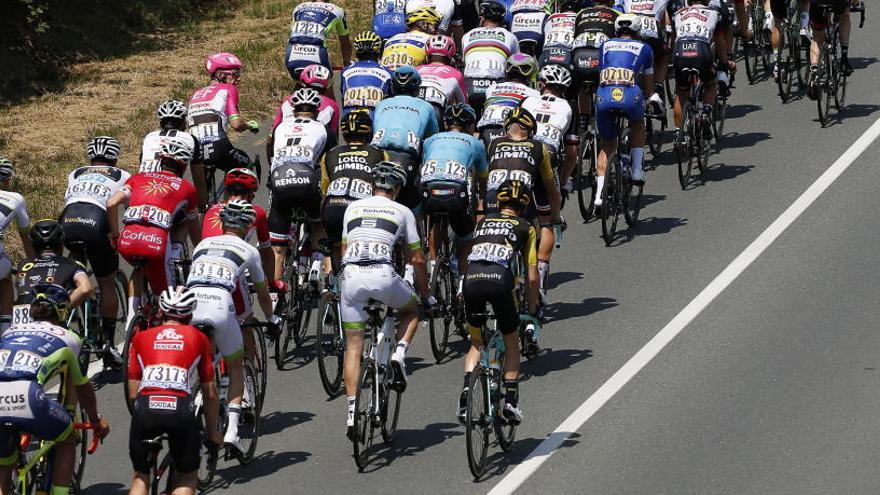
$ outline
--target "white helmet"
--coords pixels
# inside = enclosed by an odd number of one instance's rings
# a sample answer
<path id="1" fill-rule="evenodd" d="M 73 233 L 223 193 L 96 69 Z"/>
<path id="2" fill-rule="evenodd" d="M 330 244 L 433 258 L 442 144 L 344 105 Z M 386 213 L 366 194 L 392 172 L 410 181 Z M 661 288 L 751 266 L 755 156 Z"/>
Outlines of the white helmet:
<path id="1" fill-rule="evenodd" d="M 167 316 L 178 318 L 185 318 L 192 315 L 196 306 L 196 296 L 194 292 L 190 291 L 184 286 L 179 286 L 175 287 L 169 286 L 161 295 L 159 299 L 159 305 L 162 312 Z"/>
<path id="2" fill-rule="evenodd" d="M 181 101 L 172 99 L 164 102 L 157 108 L 157 115 L 160 120 L 168 118 L 171 119 L 178 119 L 182 120 L 186 118 L 188 110 L 185 104 Z"/>
<path id="3" fill-rule="evenodd" d="M 169 158 L 185 169 L 192 161 L 194 157 L 194 151 L 189 142 L 181 138 L 170 136 L 161 144 L 161 149 L 159 154 L 160 158 Z"/>
<path id="4" fill-rule="evenodd" d="M 90 161 L 101 159 L 116 163 L 120 155 L 121 147 L 119 143 L 115 138 L 108 136 L 97 136 L 90 141 L 87 148 L 87 153 Z"/>
<path id="5" fill-rule="evenodd" d="M 317 110 L 321 103 L 321 99 L 320 95 L 316 90 L 309 88 L 300 88 L 292 96 L 291 103 L 294 108 L 295 109 L 302 106 L 313 106 Z"/>
<path id="6" fill-rule="evenodd" d="M 568 68 L 557 64 L 553 64 L 549 65 L 545 65 L 541 70 L 537 79 L 547 85 L 563 86 L 563 88 L 567 88 L 571 85 L 572 81 L 571 73 Z"/>
<path id="7" fill-rule="evenodd" d="M 615 21 L 615 33 L 619 35 L 622 31 L 627 30 L 633 33 L 633 35 L 637 36 L 641 34 L 642 20 L 640 15 L 627 13 L 628 14 L 622 14 L 617 17 Z"/>

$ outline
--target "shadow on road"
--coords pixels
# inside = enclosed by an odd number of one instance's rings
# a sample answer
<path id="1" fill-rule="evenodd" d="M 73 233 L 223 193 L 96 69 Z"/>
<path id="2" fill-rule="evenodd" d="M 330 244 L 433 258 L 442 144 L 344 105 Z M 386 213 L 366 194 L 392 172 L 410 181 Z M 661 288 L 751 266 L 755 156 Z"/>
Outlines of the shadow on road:
<path id="1" fill-rule="evenodd" d="M 864 69 L 872 65 L 878 61 L 878 57 L 849 57 L 850 63 L 853 69 L 857 70 Z"/>
<path id="2" fill-rule="evenodd" d="M 666 234 L 670 232 L 675 228 L 683 226 L 687 224 L 687 219 L 672 217 L 650 217 L 639 220 L 635 227 L 635 233 L 638 235 L 651 235 Z"/>
<path id="3" fill-rule="evenodd" d="M 880 110 L 880 105 L 872 104 L 850 104 L 843 108 L 839 115 L 842 117 L 849 118 L 870 116 Z"/>
<path id="4" fill-rule="evenodd" d="M 601 297 L 586 298 L 581 302 L 560 302 L 549 304 L 545 309 L 545 317 L 548 323 L 560 321 L 567 319 L 588 316 L 594 313 L 617 306 L 618 304 L 617 300 L 613 298 Z"/>
<path id="5" fill-rule="evenodd" d="M 743 117 L 749 114 L 762 109 L 763 107 L 758 105 L 750 104 L 738 104 L 729 106 L 728 107 L 725 112 L 726 119 L 735 119 Z"/>
<path id="6" fill-rule="evenodd" d="M 290 344 L 294 348 L 287 355 L 283 357 L 281 371 L 286 371 L 295 370 L 303 367 L 314 361 L 317 354 L 315 336 L 306 336 L 305 340 L 301 346 L 297 348 Z M 274 348 L 270 346 L 268 355 L 273 356 Z"/>
<path id="7" fill-rule="evenodd" d="M 569 368 L 576 363 L 593 356 L 591 349 L 565 349 L 555 350 L 551 348 L 541 350 L 536 358 L 531 360 L 523 361 L 521 365 L 521 381 L 527 381 L 534 377 L 542 377 L 554 372 L 561 371 Z"/>
<path id="8" fill-rule="evenodd" d="M 310 421 L 314 418 L 315 414 L 308 412 L 286 411 L 284 412 L 276 411 L 262 417 L 261 435 L 269 435 L 278 433 L 288 428 L 294 427 L 306 422 Z"/>
<path id="9" fill-rule="evenodd" d="M 457 423 L 434 423 L 419 429 L 399 429 L 396 434 L 391 444 L 382 443 L 381 437 L 377 431 L 377 437 L 370 453 L 370 461 L 363 473 L 371 473 L 391 465 L 397 458 L 416 455 L 434 446 L 441 444 L 450 438 L 464 435 L 464 428 Z"/>
<path id="10" fill-rule="evenodd" d="M 480 479 L 473 481 L 476 483 L 483 483 L 487 481 L 498 481 L 492 479 L 505 474 L 508 468 L 513 467 L 525 460 L 528 454 L 534 450 L 544 439 L 528 438 L 526 439 L 516 440 L 511 451 L 507 452 L 501 451 L 497 444 L 490 445 L 490 452 L 487 458 L 485 471 L 483 475 Z M 563 442 L 560 448 L 568 448 L 578 444 L 581 435 L 577 433 L 572 433 L 570 437 Z"/>
<path id="11" fill-rule="evenodd" d="M 236 460 L 226 461 L 220 460 L 221 465 L 226 462 L 228 467 L 219 468 L 216 472 L 215 481 L 209 488 L 201 493 L 224 492 L 234 485 L 246 484 L 254 479 L 272 475 L 295 464 L 306 461 L 312 454 L 308 452 L 297 451 L 277 453 L 271 450 L 257 456 L 246 466 L 239 465 Z"/>
<path id="12" fill-rule="evenodd" d="M 712 167 L 710 163 L 710 167 L 704 172 L 703 177 L 706 182 L 719 182 L 731 179 L 733 179 L 750 171 L 754 168 L 754 165 L 731 165 L 719 164 Z"/>
<path id="13" fill-rule="evenodd" d="M 118 483 L 97 483 L 86 488 L 81 492 L 85 495 L 123 495 L 128 493 L 128 487 Z"/>
<path id="14" fill-rule="evenodd" d="M 583 279 L 583 273 L 579 272 L 563 271 L 559 272 L 552 272 L 550 275 L 550 288 L 554 289 L 564 284 L 569 282 Z"/>
<path id="15" fill-rule="evenodd" d="M 667 197 L 666 195 L 644 194 L 642 196 L 642 208 L 664 201 Z"/>
<path id="16" fill-rule="evenodd" d="M 725 135 L 721 143 L 722 152 L 724 149 L 741 148 L 746 148 L 754 146 L 757 143 L 771 138 L 770 134 L 765 132 L 755 132 L 741 133 L 733 132 Z"/>

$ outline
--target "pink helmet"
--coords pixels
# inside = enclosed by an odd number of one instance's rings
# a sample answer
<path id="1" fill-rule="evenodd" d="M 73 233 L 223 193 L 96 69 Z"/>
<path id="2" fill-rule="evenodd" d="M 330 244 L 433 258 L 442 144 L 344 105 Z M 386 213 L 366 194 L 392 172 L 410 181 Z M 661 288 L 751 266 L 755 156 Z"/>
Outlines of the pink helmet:
<path id="1" fill-rule="evenodd" d="M 300 79 L 307 87 L 318 88 L 324 90 L 328 89 L 332 83 L 332 71 L 327 67 L 317 64 L 313 64 L 306 67 L 300 74 Z"/>
<path id="2" fill-rule="evenodd" d="M 213 74 L 218 71 L 223 70 L 234 70 L 242 68 L 242 63 L 236 55 L 229 53 L 224 52 L 218 53 L 209 56 L 206 61 L 206 68 L 209 74 Z"/>
<path id="3" fill-rule="evenodd" d="M 442 35 L 435 35 L 428 39 L 426 46 L 426 52 L 428 56 L 435 55 L 443 56 L 451 59 L 456 53 L 456 45 L 454 40 L 450 36 Z"/>

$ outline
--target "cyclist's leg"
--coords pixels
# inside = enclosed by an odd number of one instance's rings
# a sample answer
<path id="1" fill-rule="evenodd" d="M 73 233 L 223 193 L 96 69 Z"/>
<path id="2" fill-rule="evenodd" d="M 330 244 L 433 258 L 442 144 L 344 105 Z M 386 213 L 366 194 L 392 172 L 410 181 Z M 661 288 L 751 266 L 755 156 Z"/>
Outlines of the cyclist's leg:
<path id="1" fill-rule="evenodd" d="M 133 469 L 132 483 L 129 495 L 147 495 L 150 487 L 150 464 L 149 459 L 150 453 L 143 441 L 153 438 L 162 432 L 155 430 L 152 419 L 152 415 L 148 405 L 149 397 L 144 396 L 136 399 L 139 403 L 133 408 L 128 439 L 129 458 Z"/>
<path id="2" fill-rule="evenodd" d="M 133 269 L 129 284 L 129 314 L 127 320 L 128 325 L 139 307 L 144 277 L 146 277 L 154 294 L 159 294 L 167 288 L 170 280 L 167 261 L 171 250 L 171 241 L 169 232 L 159 227 L 132 224 L 124 226 L 119 239 L 118 248 L 119 254 L 133 266 L 137 267 L 139 260 L 146 260 L 145 274 L 140 268 Z"/>
<path id="3" fill-rule="evenodd" d="M 825 21 L 819 0 L 814 0 L 810 2 L 809 15 L 809 19 L 813 34 L 810 46 L 810 58 L 811 72 L 817 70 L 812 67 L 818 68 L 819 63 L 822 53 L 822 48 L 825 41 Z"/>
<path id="4" fill-rule="evenodd" d="M 844 72 L 848 75 L 852 73 L 852 69 L 849 60 L 848 55 L 851 31 L 851 17 L 849 4 L 847 0 L 843 0 L 843 2 L 838 1 L 835 5 L 835 13 L 839 10 L 838 4 L 845 3 L 838 16 L 840 52 L 840 59 Z"/>
<path id="5" fill-rule="evenodd" d="M 74 470 L 76 437 L 73 433 L 73 423 L 70 415 L 65 407 L 57 401 L 49 398 L 45 395 L 41 386 L 35 382 L 31 382 L 28 387 L 27 400 L 34 419 L 32 425 L 26 429 L 39 439 L 54 440 L 55 460 L 52 474 L 53 486 L 53 493 L 69 486 Z"/>
<path id="6" fill-rule="evenodd" d="M 164 419 L 169 437 L 168 441 L 170 453 L 174 462 L 174 495 L 194 495 L 197 482 L 197 471 L 201 462 L 200 455 L 201 437 L 198 421 L 191 411 L 191 398 L 179 398 L 177 402 L 178 406 L 174 414 L 166 415 Z"/>
<path id="7" fill-rule="evenodd" d="M 495 289 L 491 302 L 496 319 L 497 327 L 502 334 L 505 346 L 503 377 L 505 392 L 505 417 L 517 422 L 522 419 L 522 413 L 519 408 L 518 399 L 518 383 L 520 364 L 519 333 L 518 335 L 520 309 L 514 296 L 515 284 L 512 274 L 505 268 L 501 274 L 501 281 L 495 284 Z"/>
<path id="8" fill-rule="evenodd" d="M 605 86 L 598 89 L 596 106 L 597 110 L 597 126 L 601 144 L 597 164 L 597 182 L 595 204 L 602 205 L 601 192 L 604 188 L 606 167 L 609 156 L 613 154 L 616 148 L 618 131 L 616 121 L 612 111 L 615 107 L 613 100 L 620 102 L 623 98 L 623 89 L 616 87 Z"/>
<path id="9" fill-rule="evenodd" d="M 18 429 L 8 428 L 0 429 L 0 494 L 6 495 L 11 484 L 12 473 L 19 460 L 19 433 Z"/>
<path id="10" fill-rule="evenodd" d="M 364 343 L 364 332 L 368 315 L 364 309 L 370 297 L 370 289 L 372 285 L 369 271 L 374 269 L 362 270 L 359 266 L 350 265 L 342 269 L 340 284 L 342 288 L 340 296 L 340 317 L 345 335 L 344 367 L 343 374 L 347 399 L 347 427 L 352 428 L 354 423 L 355 398 L 360 378 Z"/>
<path id="11" fill-rule="evenodd" d="M 283 274 L 285 258 L 287 250 L 291 248 L 290 244 L 291 218 L 292 213 L 289 199 L 290 191 L 286 188 L 282 186 L 277 187 L 273 186 L 270 191 L 270 203 L 268 219 L 271 243 L 275 259 L 273 279 L 278 280 L 282 279 Z M 278 174 L 282 176 L 285 174 Z"/>
<path id="12" fill-rule="evenodd" d="M 633 180 L 639 182 L 644 180 L 643 166 L 645 137 L 645 132 L 644 107 L 641 103 L 641 93 L 638 87 L 633 87 L 630 91 L 637 95 L 635 101 L 637 103 L 631 106 L 627 115 L 630 132 L 629 135 L 629 142 Z"/>

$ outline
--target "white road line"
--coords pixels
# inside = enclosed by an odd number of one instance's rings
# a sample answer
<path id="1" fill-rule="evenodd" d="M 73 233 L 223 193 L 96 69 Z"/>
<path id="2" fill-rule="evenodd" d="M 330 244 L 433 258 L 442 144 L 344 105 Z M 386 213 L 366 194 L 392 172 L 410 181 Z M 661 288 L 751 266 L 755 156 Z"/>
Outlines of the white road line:
<path id="1" fill-rule="evenodd" d="M 877 119 L 829 168 L 707 286 L 662 329 L 594 393 L 589 397 L 560 425 L 490 491 L 489 495 L 512 494 L 524 482 L 575 432 L 581 427 L 638 373 L 755 260 L 855 161 L 880 134 L 880 119 Z"/>

